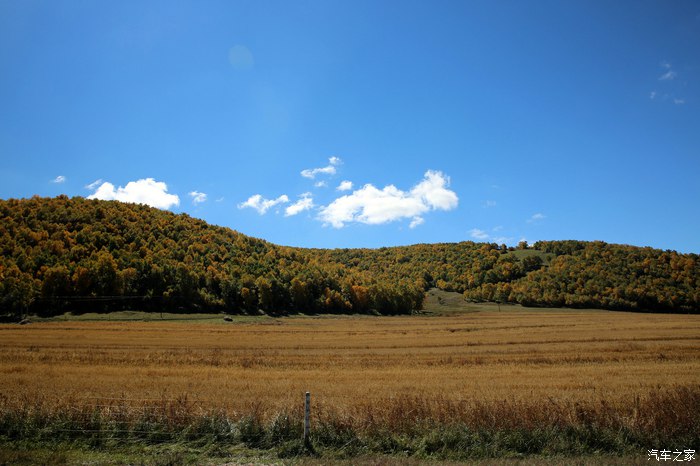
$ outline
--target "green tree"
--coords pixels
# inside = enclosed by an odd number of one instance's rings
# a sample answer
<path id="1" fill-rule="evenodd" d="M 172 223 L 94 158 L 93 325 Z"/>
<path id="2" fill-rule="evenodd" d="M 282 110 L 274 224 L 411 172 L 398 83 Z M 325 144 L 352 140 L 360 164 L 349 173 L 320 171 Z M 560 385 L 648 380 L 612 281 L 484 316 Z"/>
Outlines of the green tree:
<path id="1" fill-rule="evenodd" d="M 0 309 L 8 312 L 16 318 L 19 318 L 28 312 L 29 307 L 33 302 L 37 294 L 37 286 L 31 275 L 23 272 L 16 266 L 5 267 L 0 265 Z"/>
<path id="2" fill-rule="evenodd" d="M 290 283 L 290 292 L 291 302 L 293 309 L 300 311 L 308 310 L 310 303 L 310 297 L 308 287 L 306 282 L 294 276 Z"/>

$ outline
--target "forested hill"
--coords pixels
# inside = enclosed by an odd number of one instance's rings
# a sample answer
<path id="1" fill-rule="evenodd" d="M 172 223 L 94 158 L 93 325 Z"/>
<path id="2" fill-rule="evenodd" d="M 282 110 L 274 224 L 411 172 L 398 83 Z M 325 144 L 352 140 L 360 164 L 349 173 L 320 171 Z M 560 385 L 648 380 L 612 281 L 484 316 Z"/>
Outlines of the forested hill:
<path id="1" fill-rule="evenodd" d="M 520 303 L 528 305 L 695 312 L 700 308 L 700 261 L 697 255 L 597 242 L 564 241 L 540 242 L 529 248 L 511 249 L 494 244 L 468 242 L 371 249 L 304 249 L 279 246 L 189 217 L 140 205 L 64 197 L 0 200 L 0 313 L 19 315 L 30 311 L 45 315 L 73 311 L 128 309 L 179 310 L 183 312 L 224 311 L 231 313 L 282 312 L 377 312 L 385 314 L 405 313 L 420 308 L 425 291 L 432 287 L 464 293 L 466 299 Z"/>
<path id="2" fill-rule="evenodd" d="M 17 313 L 29 311 L 42 314 L 78 310 L 97 310 L 126 309 L 247 312 L 280 312 L 294 310 L 309 312 L 365 312 L 372 310 L 384 313 L 409 312 L 422 304 L 424 285 L 409 278 L 378 276 L 338 263 L 330 263 L 308 250 L 278 246 L 189 217 L 140 205 L 61 196 L 53 199 L 40 198 L 0 201 L 0 309 Z"/>

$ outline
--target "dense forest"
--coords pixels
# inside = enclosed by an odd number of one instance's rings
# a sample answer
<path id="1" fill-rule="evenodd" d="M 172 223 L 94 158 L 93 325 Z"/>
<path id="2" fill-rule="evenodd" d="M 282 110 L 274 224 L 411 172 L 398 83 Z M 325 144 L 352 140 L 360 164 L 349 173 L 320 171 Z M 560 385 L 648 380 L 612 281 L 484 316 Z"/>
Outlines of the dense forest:
<path id="1" fill-rule="evenodd" d="M 393 248 L 320 250 L 279 246 L 192 218 L 140 205 L 61 196 L 56 198 L 9 199 L 0 201 L 0 312 L 14 316 L 30 313 L 49 315 L 71 311 L 105 311 L 121 309 L 163 310 L 187 312 L 278 313 L 293 311 L 316 313 L 374 312 L 384 314 L 408 313 L 421 307 L 425 291 L 432 287 L 463 293 L 468 300 L 508 302 L 537 306 L 592 307 L 610 309 L 697 312 L 700 302 L 700 261 L 697 255 L 597 242 L 565 241 L 540 242 L 515 248 L 486 243 L 426 244 Z"/>

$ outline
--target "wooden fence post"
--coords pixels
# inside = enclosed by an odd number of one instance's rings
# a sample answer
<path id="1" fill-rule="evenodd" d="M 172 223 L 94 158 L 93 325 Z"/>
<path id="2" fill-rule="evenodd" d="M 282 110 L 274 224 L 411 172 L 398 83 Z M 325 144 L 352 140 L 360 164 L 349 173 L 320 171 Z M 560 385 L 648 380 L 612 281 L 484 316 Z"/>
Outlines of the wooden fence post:
<path id="1" fill-rule="evenodd" d="M 305 395 L 305 407 L 304 430 L 304 438 L 303 436 L 304 443 L 307 447 L 310 443 L 310 437 L 309 439 L 310 430 L 310 392 L 307 391 Z"/>

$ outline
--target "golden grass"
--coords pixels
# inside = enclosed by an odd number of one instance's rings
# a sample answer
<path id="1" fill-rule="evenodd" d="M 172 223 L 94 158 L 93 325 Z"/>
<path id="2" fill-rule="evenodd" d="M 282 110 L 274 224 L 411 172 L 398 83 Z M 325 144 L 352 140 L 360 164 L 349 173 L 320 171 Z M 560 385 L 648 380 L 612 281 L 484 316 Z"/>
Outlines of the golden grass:
<path id="1" fill-rule="evenodd" d="M 24 326 L 0 325 L 0 393 L 6 399 L 37 397 L 50 403 L 103 404 L 115 397 L 141 406 L 151 400 L 175 399 L 185 396 L 207 409 L 220 408 L 235 414 L 261 404 L 272 410 L 301 404 L 303 391 L 310 390 L 313 403 L 341 410 L 408 396 L 447 402 L 520 403 L 548 400 L 552 403 L 595 402 L 622 403 L 653 390 L 682 386 L 697 388 L 700 382 L 700 316 L 620 313 L 595 311 L 550 311 L 525 310 L 514 312 L 484 312 L 438 317 L 293 317 L 247 323 L 189 325 L 183 322 L 45 322 Z"/>

